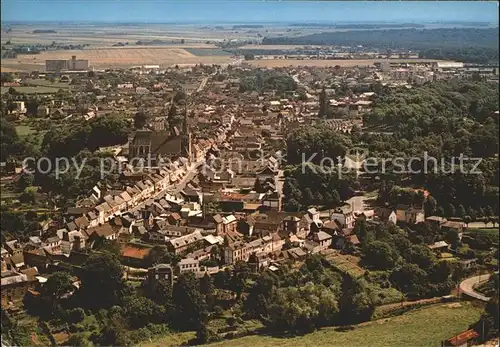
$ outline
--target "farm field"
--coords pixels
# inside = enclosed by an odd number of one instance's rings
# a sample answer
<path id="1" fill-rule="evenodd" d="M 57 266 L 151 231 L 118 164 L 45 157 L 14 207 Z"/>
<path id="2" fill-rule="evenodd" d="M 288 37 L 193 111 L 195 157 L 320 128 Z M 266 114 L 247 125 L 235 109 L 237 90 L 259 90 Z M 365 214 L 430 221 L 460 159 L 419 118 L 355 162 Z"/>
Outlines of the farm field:
<path id="1" fill-rule="evenodd" d="M 70 44 L 110 45 L 120 42 L 128 42 L 132 44 L 139 40 L 167 40 L 178 41 L 183 38 L 187 43 L 203 43 L 207 41 L 222 41 L 226 39 L 258 39 L 257 30 L 241 29 L 236 30 L 232 29 L 232 25 L 226 26 L 209 27 L 200 25 L 188 24 L 183 25 L 167 24 L 130 25 L 122 26 L 118 25 L 110 26 L 103 24 L 82 24 L 77 27 L 69 25 L 48 24 L 14 25 L 9 35 L 2 35 L 2 44 L 9 40 L 15 43 L 22 44 L 31 44 L 36 43 L 49 44 L 53 41 Z M 284 33 L 283 29 L 266 28 L 258 30 L 263 33 L 267 29 L 275 34 Z M 54 33 L 32 33 L 40 29 L 57 31 Z"/>
<path id="2" fill-rule="evenodd" d="M 327 328 L 302 336 L 290 338 L 280 338 L 268 336 L 249 336 L 237 339 L 224 341 L 209 345 L 213 346 L 244 347 L 263 346 L 268 347 L 285 346 L 303 347 L 310 346 L 326 346 L 345 347 L 369 345 L 373 347 L 398 346 L 440 346 L 441 341 L 467 329 L 469 325 L 478 320 L 483 308 L 474 306 L 470 301 L 457 303 L 434 305 L 412 311 L 403 315 L 366 323 L 345 332 L 336 331 L 336 328 Z"/>
<path id="3" fill-rule="evenodd" d="M 91 66 L 99 68 L 112 67 L 129 67 L 135 65 L 154 65 L 169 66 L 177 64 L 223 64 L 231 61 L 230 56 L 197 56 L 182 48 L 174 48 L 162 46 L 148 46 L 144 47 L 131 47 L 123 48 L 112 47 L 95 49 L 52 51 L 45 51 L 35 56 L 31 55 L 20 55 L 15 59 L 2 59 L 2 71 L 4 66 L 14 69 L 17 68 L 23 71 L 27 67 L 33 69 L 44 70 L 45 66 L 45 60 L 56 59 L 70 59 L 74 54 L 79 59 L 88 59 Z"/>
<path id="4" fill-rule="evenodd" d="M 232 54 L 231 53 L 218 48 L 186 48 L 185 50 L 192 54 L 196 56 L 232 56 Z"/>
<path id="5" fill-rule="evenodd" d="M 323 67 L 339 65 L 343 67 L 362 66 L 367 66 L 372 65 L 377 62 L 408 63 L 419 61 L 420 63 L 431 62 L 436 62 L 439 60 L 425 59 L 412 60 L 408 59 L 384 59 L 348 60 L 333 60 L 311 59 L 306 59 L 302 60 L 296 59 L 264 59 L 260 60 L 247 61 L 250 65 L 258 67 L 271 67 L 300 66 L 310 66 Z"/>

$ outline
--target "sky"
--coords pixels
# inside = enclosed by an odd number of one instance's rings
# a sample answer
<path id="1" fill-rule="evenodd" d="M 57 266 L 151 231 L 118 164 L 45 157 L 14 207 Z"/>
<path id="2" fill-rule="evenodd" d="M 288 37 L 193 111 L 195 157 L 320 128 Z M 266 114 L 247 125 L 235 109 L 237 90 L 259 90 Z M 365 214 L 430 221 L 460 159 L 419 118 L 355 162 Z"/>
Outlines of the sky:
<path id="1" fill-rule="evenodd" d="M 176 22 L 183 23 L 292 22 L 320 22 L 385 21 L 390 22 L 429 21 L 465 21 L 498 22 L 498 2 L 466 1 L 335 1 L 274 1 L 252 0 L 106 0 L 1 0 L 1 21 L 26 21 L 105 22 L 152 23 L 156 22 L 169 23 Z"/>

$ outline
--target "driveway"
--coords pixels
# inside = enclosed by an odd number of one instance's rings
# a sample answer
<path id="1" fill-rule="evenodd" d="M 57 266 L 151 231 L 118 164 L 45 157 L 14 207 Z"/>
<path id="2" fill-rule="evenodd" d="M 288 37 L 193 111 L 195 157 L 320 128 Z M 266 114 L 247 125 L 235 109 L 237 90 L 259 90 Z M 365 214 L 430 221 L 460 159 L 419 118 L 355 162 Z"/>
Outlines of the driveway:
<path id="1" fill-rule="evenodd" d="M 491 274 L 485 274 L 483 275 L 471 277 L 461 282 L 459 288 L 460 288 L 460 292 L 469 296 L 476 299 L 486 302 L 490 300 L 490 297 L 487 297 L 480 293 L 474 290 L 474 286 L 479 285 L 477 284 L 483 283 L 489 280 Z"/>

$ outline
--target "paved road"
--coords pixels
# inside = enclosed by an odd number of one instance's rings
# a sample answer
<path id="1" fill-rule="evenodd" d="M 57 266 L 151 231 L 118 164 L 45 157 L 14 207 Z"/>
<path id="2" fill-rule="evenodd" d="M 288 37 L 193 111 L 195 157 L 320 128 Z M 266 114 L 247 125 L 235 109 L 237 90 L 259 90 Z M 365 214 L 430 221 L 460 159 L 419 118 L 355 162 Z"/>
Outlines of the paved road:
<path id="1" fill-rule="evenodd" d="M 467 227 L 470 229 L 478 228 L 495 227 L 497 226 L 497 224 L 493 225 L 493 223 L 488 223 L 486 227 L 484 222 L 472 222 L 470 223 L 469 223 Z"/>
<path id="2" fill-rule="evenodd" d="M 483 275 L 471 277 L 461 282 L 459 288 L 460 288 L 460 292 L 469 296 L 476 299 L 486 302 L 490 300 L 490 298 L 485 296 L 480 293 L 475 291 L 474 288 L 475 285 L 488 281 L 491 275 L 492 274 L 485 274 Z"/>
<path id="3" fill-rule="evenodd" d="M 153 199 L 161 194 L 165 192 L 174 195 L 178 193 L 183 190 L 186 185 L 198 172 L 199 167 L 202 165 L 203 161 L 201 161 L 191 165 L 187 173 L 180 182 L 170 186 L 163 190 L 154 194 L 154 195 L 149 198 Z M 149 199 L 147 199 L 134 207 L 129 211 L 136 211 L 141 210 Z M 122 212 L 125 213 L 127 212 Z"/>
<path id="4" fill-rule="evenodd" d="M 192 180 L 198 173 L 199 167 L 203 164 L 203 160 L 199 162 L 194 164 L 188 169 L 188 172 L 179 183 L 174 184 L 176 185 L 171 186 L 166 189 L 169 193 L 174 195 L 178 193 L 184 189 L 188 182 Z"/>
<path id="5" fill-rule="evenodd" d="M 298 86 L 303 88 L 305 89 L 307 93 L 312 94 L 313 92 L 310 87 L 305 84 L 302 82 L 300 80 L 298 76 L 299 75 L 292 75 L 293 80 L 297 83 Z"/>
<path id="6" fill-rule="evenodd" d="M 208 76 L 204 78 L 200 84 L 200 85 L 197 90 L 197 92 L 201 92 L 204 88 L 206 85 L 208 81 L 210 76 Z"/>

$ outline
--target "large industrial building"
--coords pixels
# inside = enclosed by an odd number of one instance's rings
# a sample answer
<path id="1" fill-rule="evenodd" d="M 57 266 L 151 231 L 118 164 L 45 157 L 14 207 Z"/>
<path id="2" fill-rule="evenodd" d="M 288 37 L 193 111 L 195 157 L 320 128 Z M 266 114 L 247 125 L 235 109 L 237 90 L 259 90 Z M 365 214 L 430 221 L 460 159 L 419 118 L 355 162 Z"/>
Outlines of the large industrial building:
<path id="1" fill-rule="evenodd" d="M 46 71 L 49 72 L 73 71 L 85 71 L 89 69 L 89 61 L 82 59 L 76 59 L 76 56 L 72 56 L 71 60 L 46 60 Z"/>

